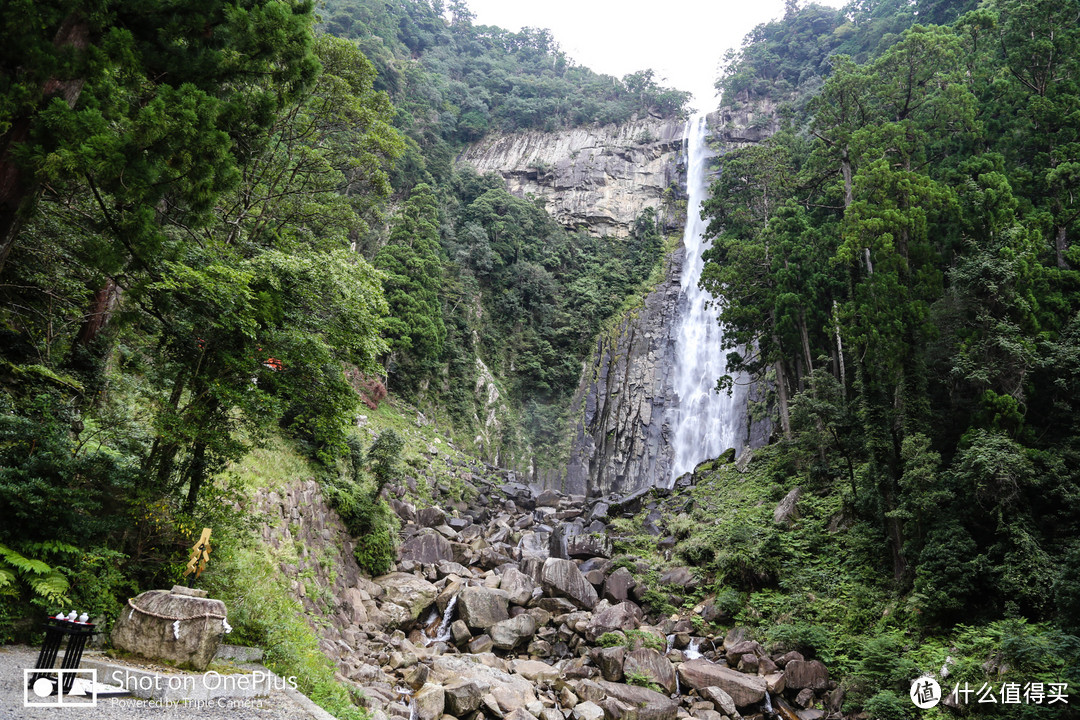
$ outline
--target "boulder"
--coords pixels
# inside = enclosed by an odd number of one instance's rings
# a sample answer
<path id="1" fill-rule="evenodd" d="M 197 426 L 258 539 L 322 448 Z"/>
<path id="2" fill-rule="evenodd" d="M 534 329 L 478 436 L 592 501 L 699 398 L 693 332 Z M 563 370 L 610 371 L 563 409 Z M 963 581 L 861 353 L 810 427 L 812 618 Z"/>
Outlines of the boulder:
<path id="1" fill-rule="evenodd" d="M 441 508 L 435 507 L 421 508 L 417 513 L 417 524 L 426 528 L 434 528 L 446 524 L 448 519 L 446 513 Z"/>
<path id="2" fill-rule="evenodd" d="M 799 517 L 797 505 L 799 499 L 801 495 L 801 490 L 797 485 L 779 502 L 773 513 L 774 521 L 779 524 L 792 525 Z"/>
<path id="3" fill-rule="evenodd" d="M 549 544 L 550 536 L 548 532 L 525 532 L 522 535 L 518 545 L 518 550 L 522 559 L 529 558 L 537 558 L 541 560 L 546 560 L 549 556 Z"/>
<path id="4" fill-rule="evenodd" d="M 538 718 L 523 707 L 518 707 L 504 716 L 503 720 L 538 720 Z"/>
<path id="5" fill-rule="evenodd" d="M 670 569 L 661 574 L 658 582 L 662 585 L 666 585 L 684 588 L 688 587 L 696 583 L 693 573 L 691 568 L 683 566 Z"/>
<path id="6" fill-rule="evenodd" d="M 784 675 L 787 688 L 794 689 L 809 688 L 813 690 L 823 690 L 827 687 L 829 678 L 827 669 L 823 663 L 817 660 L 792 660 L 786 663 Z"/>
<path id="7" fill-rule="evenodd" d="M 341 599 L 341 608 L 345 613 L 347 618 L 355 625 L 362 625 L 368 622 L 368 618 L 363 601 L 370 599 L 365 592 L 358 588 L 354 587 L 346 590 Z"/>
<path id="8" fill-rule="evenodd" d="M 593 558 L 597 557 L 610 558 L 612 554 L 612 542 L 607 536 L 598 534 L 580 534 L 567 539 L 567 553 L 570 558 Z"/>
<path id="9" fill-rule="evenodd" d="M 626 647 L 620 646 L 601 648 L 594 648 L 591 653 L 592 660 L 599 670 L 604 679 L 613 682 L 621 682 L 623 678 L 623 665 L 626 654 Z"/>
<path id="10" fill-rule="evenodd" d="M 400 560 L 405 561 L 412 561 L 419 564 L 437 564 L 444 561 L 455 562 L 453 547 L 448 539 L 442 535 L 432 530 L 426 530 L 419 534 L 406 540 L 400 545 Z"/>
<path id="11" fill-rule="evenodd" d="M 725 647 L 729 663 L 738 662 L 742 655 L 751 654 L 760 657 L 766 654 L 763 647 L 757 641 L 749 640 L 742 640 Z"/>
<path id="12" fill-rule="evenodd" d="M 445 711 L 454 717 L 462 718 L 480 707 L 483 692 L 480 684 L 472 680 L 460 680 L 444 687 L 445 703 Z"/>
<path id="13" fill-rule="evenodd" d="M 499 588 L 507 593 L 510 604 L 523 606 L 529 603 L 532 599 L 535 587 L 532 579 L 514 567 L 509 567 L 502 573 Z"/>
<path id="14" fill-rule="evenodd" d="M 731 696 L 737 707 L 745 707 L 763 701 L 767 687 L 766 681 L 760 677 L 747 675 L 722 665 L 710 662 L 702 657 L 682 663 L 677 671 L 680 680 L 684 686 L 699 690 L 708 687 L 719 687 Z"/>
<path id="15" fill-rule="evenodd" d="M 542 570 L 541 581 L 544 590 L 553 595 L 567 598 L 578 607 L 585 610 L 592 610 L 598 600 L 596 592 L 592 585 L 587 581 L 577 567 L 572 561 L 556 558 L 548 558 L 544 563 Z"/>
<path id="16" fill-rule="evenodd" d="M 468 646 L 469 653 L 474 654 L 478 654 L 489 653 L 494 647 L 492 640 L 488 634 L 482 634 L 469 641 Z"/>
<path id="17" fill-rule="evenodd" d="M 396 572 L 374 578 L 374 582 L 384 589 L 386 600 L 405 609 L 411 619 L 415 620 L 423 610 L 433 604 L 438 594 L 438 590 L 434 585 L 419 577 L 403 573 Z"/>
<path id="18" fill-rule="evenodd" d="M 540 661 L 536 660 L 516 660 L 511 663 L 510 669 L 515 673 L 535 683 L 548 683 L 553 682 L 560 677 L 559 669 Z"/>
<path id="19" fill-rule="evenodd" d="M 511 674 L 497 667 L 492 667 L 481 662 L 485 656 L 451 655 L 439 655 L 431 658 L 433 674 L 443 683 L 475 683 L 480 693 L 482 706 L 485 697 L 489 698 L 489 704 L 496 704 L 492 711 L 494 717 L 502 716 L 537 701 L 534 684 L 521 675 Z M 489 654 L 486 658 L 492 661 L 498 660 Z"/>
<path id="20" fill-rule="evenodd" d="M 585 634 L 590 643 L 605 633 L 617 631 L 625 632 L 638 627 L 643 616 L 641 609 L 634 603 L 627 601 L 610 607 L 595 614 L 587 625 Z"/>
<path id="21" fill-rule="evenodd" d="M 572 713 L 573 720 L 602 720 L 605 714 L 603 709 L 598 705 L 590 701 L 576 704 L 573 708 Z"/>
<path id="22" fill-rule="evenodd" d="M 733 699 L 727 692 L 720 688 L 715 686 L 710 686 L 697 690 L 700 696 L 712 702 L 716 710 L 730 717 L 734 717 L 737 711 L 735 703 Z"/>
<path id="23" fill-rule="evenodd" d="M 415 720 L 439 720 L 444 713 L 445 701 L 444 690 L 441 686 L 429 683 L 425 685 L 413 696 L 412 705 L 415 709 Z"/>
<path id="24" fill-rule="evenodd" d="M 678 703 L 665 695 L 647 688 L 598 680 L 597 684 L 603 689 L 607 696 L 600 704 L 604 708 L 606 720 L 675 720 L 678 709 Z"/>
<path id="25" fill-rule="evenodd" d="M 603 597 L 613 603 L 621 603 L 629 598 L 630 589 L 635 585 L 635 581 L 629 570 L 624 567 L 620 567 L 614 571 L 606 578 L 603 589 Z"/>
<path id="26" fill-rule="evenodd" d="M 153 660 L 164 661 L 181 667 L 204 671 L 215 656 L 225 631 L 226 607 L 223 601 L 187 594 L 187 588 L 177 586 L 170 590 L 154 590 L 145 592 L 130 600 L 131 604 L 122 611 L 114 626 L 111 637 L 113 645 L 123 650 Z"/>
<path id="27" fill-rule="evenodd" d="M 486 630 L 497 623 L 509 619 L 507 594 L 499 590 L 482 587 L 467 587 L 462 589 L 458 595 L 457 607 L 460 618 L 473 630 Z"/>
<path id="28" fill-rule="evenodd" d="M 654 649 L 646 648 L 640 648 L 626 654 L 623 666 L 624 676 L 629 678 L 639 673 L 646 676 L 669 693 L 674 693 L 676 689 L 676 675 L 672 663 L 663 655 Z"/>
<path id="29" fill-rule="evenodd" d="M 558 507 L 561 495 L 557 491 L 550 489 L 544 489 L 536 498 L 536 507 Z"/>
<path id="30" fill-rule="evenodd" d="M 509 651 L 532 638 L 536 631 L 537 627 L 536 621 L 531 614 L 522 614 L 515 617 L 495 623 L 487 630 L 495 647 L 499 649 Z"/>

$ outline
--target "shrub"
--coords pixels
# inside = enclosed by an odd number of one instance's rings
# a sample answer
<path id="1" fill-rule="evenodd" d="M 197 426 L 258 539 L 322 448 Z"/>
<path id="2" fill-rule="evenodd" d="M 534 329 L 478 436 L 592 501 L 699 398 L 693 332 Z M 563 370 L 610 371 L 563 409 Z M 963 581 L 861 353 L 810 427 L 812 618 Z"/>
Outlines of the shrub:
<path id="1" fill-rule="evenodd" d="M 903 700 L 892 691 L 885 690 L 878 693 L 868 700 L 863 708 L 865 714 L 874 720 L 905 720 L 909 717 L 908 712 L 909 708 L 913 707 L 909 700 Z"/>

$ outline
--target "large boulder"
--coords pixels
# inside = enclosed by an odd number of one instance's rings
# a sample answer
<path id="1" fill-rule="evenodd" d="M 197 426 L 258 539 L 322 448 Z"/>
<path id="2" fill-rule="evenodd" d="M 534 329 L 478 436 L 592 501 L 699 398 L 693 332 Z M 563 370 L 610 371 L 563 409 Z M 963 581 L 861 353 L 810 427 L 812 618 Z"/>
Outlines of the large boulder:
<path id="1" fill-rule="evenodd" d="M 683 588 L 689 587 L 697 582 L 690 567 L 680 566 L 668 570 L 661 574 L 658 582 L 662 585 L 673 586 Z"/>
<path id="2" fill-rule="evenodd" d="M 652 648 L 640 648 L 626 654 L 623 666 L 623 670 L 625 678 L 632 678 L 636 675 L 648 677 L 653 682 L 666 690 L 669 694 L 675 692 L 677 687 L 675 670 L 671 662 L 662 654 Z"/>
<path id="3" fill-rule="evenodd" d="M 545 591 L 552 595 L 567 598 L 578 607 L 585 610 L 593 610 L 598 600 L 597 593 L 593 587 L 585 578 L 574 563 L 569 560 L 549 557 L 544 563 L 541 576 L 541 583 Z"/>
<path id="4" fill-rule="evenodd" d="M 144 592 L 131 600 L 129 606 L 122 611 L 112 631 L 111 639 L 115 647 L 148 659 L 162 661 L 181 667 L 204 671 L 213 659 L 225 632 L 226 606 L 221 600 L 206 598 L 204 591 L 195 591 L 176 585 L 172 590 L 155 590 Z M 199 598 L 190 593 L 203 594 Z"/>
<path id="5" fill-rule="evenodd" d="M 630 591 L 636 583 L 630 571 L 624 567 L 620 567 L 611 573 L 606 579 L 603 588 L 603 594 L 604 598 L 613 603 L 619 603 L 627 600 L 630 596 Z"/>
<path id="6" fill-rule="evenodd" d="M 638 627 L 643 616 L 641 609 L 634 603 L 627 601 L 610 607 L 594 615 L 587 625 L 585 634 L 587 639 L 592 642 L 605 633 L 619 631 L 625 632 Z"/>
<path id="7" fill-rule="evenodd" d="M 533 580 L 515 567 L 508 567 L 501 575 L 499 588 L 508 594 L 509 603 L 523 607 L 531 601 L 535 588 Z"/>
<path id="8" fill-rule="evenodd" d="M 433 604 L 438 594 L 438 588 L 420 577 L 414 575 L 398 572 L 374 578 L 374 582 L 384 589 L 384 599 L 406 610 L 409 618 L 416 620 L 422 611 Z"/>
<path id="9" fill-rule="evenodd" d="M 537 628 L 537 622 L 531 614 L 522 614 L 515 617 L 495 623 L 487 630 L 495 647 L 499 649 L 509 651 L 532 638 Z"/>
<path id="10" fill-rule="evenodd" d="M 431 664 L 434 676 L 442 682 L 474 682 L 481 692 L 481 697 L 488 696 L 497 704 L 498 714 L 504 715 L 537 701 L 534 684 L 521 675 L 508 673 L 498 668 L 482 664 L 479 657 L 464 655 L 442 655 L 432 657 Z"/>
<path id="11" fill-rule="evenodd" d="M 516 660 L 511 663 L 511 670 L 515 673 L 535 683 L 550 683 L 558 680 L 560 676 L 560 672 L 558 668 L 538 660 Z"/>
<path id="12" fill-rule="evenodd" d="M 800 689 L 808 688 L 814 690 L 824 690 L 828 684 L 828 671 L 824 664 L 817 660 L 791 660 L 785 664 L 784 678 L 787 688 Z"/>
<path id="13" fill-rule="evenodd" d="M 774 522 L 791 526 L 799 517 L 798 506 L 798 501 L 801 495 L 801 488 L 796 486 L 780 501 L 774 511 Z"/>
<path id="14" fill-rule="evenodd" d="M 530 558 L 535 558 L 543 560 L 550 556 L 549 548 L 550 537 L 548 532 L 533 532 L 529 531 L 522 534 L 518 547 L 521 559 Z"/>
<path id="15" fill-rule="evenodd" d="M 460 616 L 472 630 L 486 630 L 497 623 L 509 619 L 507 594 L 500 590 L 483 587 L 467 587 L 462 589 L 458 596 L 457 608 Z"/>
<path id="16" fill-rule="evenodd" d="M 745 707 L 762 701 L 765 696 L 767 685 L 764 678 L 745 674 L 703 658 L 699 658 L 682 663 L 677 670 L 678 676 L 683 685 L 699 691 L 707 687 L 718 687 L 728 693 L 738 707 Z"/>
<path id="17" fill-rule="evenodd" d="M 458 718 L 462 718 L 479 708 L 484 692 L 480 684 L 471 680 L 460 680 L 444 687 L 445 703 L 445 709 L 448 714 Z"/>
<path id="18" fill-rule="evenodd" d="M 600 671 L 603 679 L 613 682 L 621 682 L 623 678 L 623 666 L 627 649 L 621 645 L 612 647 L 594 648 L 591 652 L 591 657 L 593 662 Z"/>
<path id="19" fill-rule="evenodd" d="M 416 720 L 438 720 L 443 716 L 445 705 L 445 697 L 444 690 L 441 686 L 429 683 L 423 686 L 413 697 L 413 704 Z"/>
<path id="20" fill-rule="evenodd" d="M 604 708 L 606 720 L 673 720 L 677 717 L 678 703 L 674 700 L 663 694 L 647 688 L 604 681 L 596 682 L 606 693 L 607 697 L 599 703 Z"/>
<path id="21" fill-rule="evenodd" d="M 721 713 L 730 717 L 734 717 L 737 711 L 735 702 L 731 696 L 725 691 L 719 687 L 711 686 L 698 690 L 699 695 L 703 698 L 710 701 L 714 704 L 715 709 Z"/>
<path id="22" fill-rule="evenodd" d="M 446 524 L 448 519 L 445 511 L 437 507 L 429 507 L 418 510 L 417 517 L 417 523 L 421 526 L 427 528 L 435 528 Z"/>
<path id="23" fill-rule="evenodd" d="M 612 554 L 612 543 L 608 536 L 590 533 L 577 535 L 567 539 L 567 554 L 572 558 L 592 558 L 597 557 L 610 558 Z"/>
<path id="24" fill-rule="evenodd" d="M 454 562 L 454 556 L 453 547 L 448 539 L 433 530 L 426 530 L 421 533 L 404 541 L 401 545 L 399 550 L 401 561 L 412 561 L 419 564 L 437 564 L 444 561 Z"/>

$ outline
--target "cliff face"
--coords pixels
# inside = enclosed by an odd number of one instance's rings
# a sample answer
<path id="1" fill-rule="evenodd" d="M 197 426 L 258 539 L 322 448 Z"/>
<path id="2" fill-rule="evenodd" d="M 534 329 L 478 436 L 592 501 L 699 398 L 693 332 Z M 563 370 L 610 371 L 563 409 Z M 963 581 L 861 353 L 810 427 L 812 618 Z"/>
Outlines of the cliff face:
<path id="1" fill-rule="evenodd" d="M 683 139 L 684 125 L 682 121 L 649 118 L 624 124 L 577 128 L 554 132 L 529 132 L 492 136 L 469 147 L 459 158 L 482 173 L 495 172 L 504 177 L 511 192 L 522 197 L 531 194 L 546 201 L 546 210 L 560 223 L 572 228 L 583 226 L 594 236 L 625 236 L 639 213 L 649 206 L 655 208 L 666 223 L 677 223 L 674 214 L 663 213 L 665 190 L 679 183 L 680 175 L 676 162 Z"/>
<path id="2" fill-rule="evenodd" d="M 669 478 L 672 455 L 665 418 L 665 403 L 672 394 L 671 371 L 675 364 L 674 341 L 683 253 L 680 248 L 670 256 L 666 279 L 646 297 L 642 306 L 623 319 L 614 331 L 598 339 L 596 350 L 586 364 L 573 406 L 575 419 L 571 452 L 563 483 L 564 492 L 593 496 L 611 493 L 627 494 Z"/>
<path id="3" fill-rule="evenodd" d="M 679 359 L 675 357 L 675 332 L 686 302 L 679 292 L 684 257 L 682 247 L 669 258 L 666 279 L 646 297 L 642 306 L 628 314 L 614 331 L 599 339 L 595 351 L 586 363 L 572 409 L 572 445 L 565 473 L 550 472 L 537 480 L 545 486 L 562 488 L 564 492 L 593 496 L 630 494 L 651 486 L 664 486 L 670 481 L 672 456 L 666 410 L 667 400 L 673 396 L 672 370 Z M 736 109 L 724 108 L 708 117 L 712 136 L 719 144 L 719 155 L 737 146 L 759 141 L 776 131 L 773 109 L 756 105 Z M 773 427 L 768 415 L 750 421 L 740 445 L 758 448 L 768 442 Z M 767 394 L 765 387 L 753 387 L 749 394 L 749 403 L 763 401 Z"/>

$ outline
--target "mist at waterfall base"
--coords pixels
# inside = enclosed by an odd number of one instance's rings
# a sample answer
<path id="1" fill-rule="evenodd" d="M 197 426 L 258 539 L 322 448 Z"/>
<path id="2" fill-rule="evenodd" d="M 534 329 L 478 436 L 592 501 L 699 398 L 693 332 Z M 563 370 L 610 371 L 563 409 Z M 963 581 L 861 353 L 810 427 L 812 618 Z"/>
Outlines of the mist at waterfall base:
<path id="1" fill-rule="evenodd" d="M 732 392 L 716 391 L 717 382 L 727 371 L 722 328 L 717 321 L 717 309 L 711 304 L 712 296 L 698 286 L 704 265 L 702 254 L 709 246 L 705 233 L 707 223 L 700 216 L 710 181 L 709 162 L 714 155 L 707 144 L 708 126 L 705 114 L 697 114 L 688 121 L 686 129 L 687 187 L 688 196 L 687 221 L 684 236 L 685 259 L 682 273 L 675 344 L 675 365 L 673 375 L 674 396 L 667 409 L 673 455 L 671 483 L 703 461 L 716 457 L 733 446 L 739 453 L 745 441 L 747 384 L 743 377 L 735 377 Z"/>

